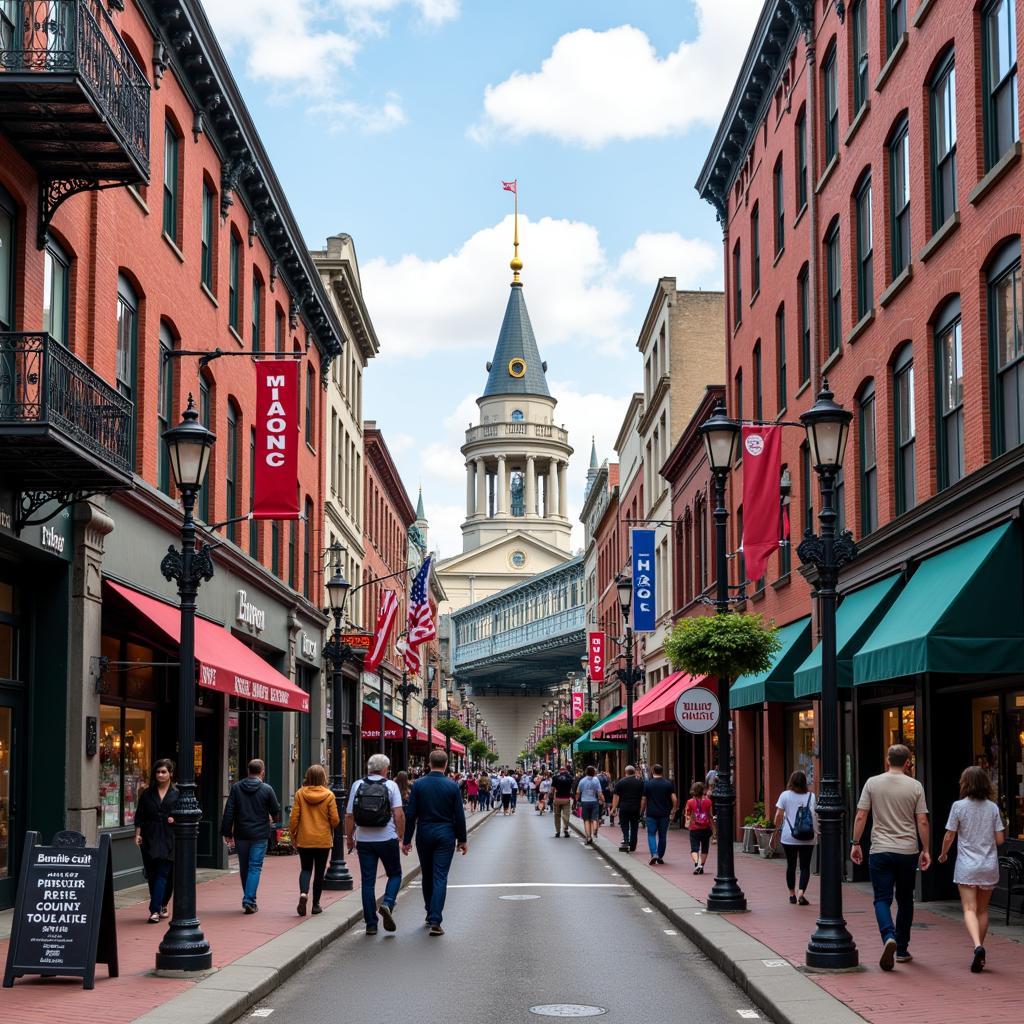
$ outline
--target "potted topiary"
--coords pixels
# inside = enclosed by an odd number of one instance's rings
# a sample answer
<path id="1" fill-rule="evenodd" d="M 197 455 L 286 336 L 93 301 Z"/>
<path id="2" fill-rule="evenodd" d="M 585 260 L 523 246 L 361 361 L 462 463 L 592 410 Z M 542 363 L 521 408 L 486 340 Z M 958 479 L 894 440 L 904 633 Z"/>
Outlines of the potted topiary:
<path id="1" fill-rule="evenodd" d="M 664 647 L 674 667 L 685 671 L 691 675 L 733 680 L 743 675 L 764 672 L 771 668 L 773 657 L 782 648 L 774 627 L 765 623 L 760 614 L 722 613 L 681 619 L 667 637 Z"/>

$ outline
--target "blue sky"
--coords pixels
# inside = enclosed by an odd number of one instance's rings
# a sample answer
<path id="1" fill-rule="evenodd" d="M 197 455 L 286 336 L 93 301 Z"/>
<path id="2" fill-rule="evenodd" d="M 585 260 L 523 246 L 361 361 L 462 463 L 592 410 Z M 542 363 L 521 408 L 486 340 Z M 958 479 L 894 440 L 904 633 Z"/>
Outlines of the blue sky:
<path id="1" fill-rule="evenodd" d="M 577 453 L 570 472 L 572 517 L 578 515 L 592 432 L 601 458 L 609 456 L 629 396 L 642 379 L 635 339 L 659 275 L 676 275 L 679 287 L 721 287 L 721 236 L 712 213 L 692 189 L 761 6 L 760 0 L 633 0 L 628 4 L 599 0 L 317 0 L 204 0 L 309 245 L 321 248 L 327 235 L 343 230 L 355 239 L 366 300 L 383 349 L 365 373 L 365 415 L 380 424 L 412 495 L 421 482 L 434 542 L 446 556 L 458 551 L 465 490 L 460 445 L 485 377 L 508 295 L 512 196 L 501 190 L 500 180 L 518 178 L 525 294 L 553 393 Z"/>

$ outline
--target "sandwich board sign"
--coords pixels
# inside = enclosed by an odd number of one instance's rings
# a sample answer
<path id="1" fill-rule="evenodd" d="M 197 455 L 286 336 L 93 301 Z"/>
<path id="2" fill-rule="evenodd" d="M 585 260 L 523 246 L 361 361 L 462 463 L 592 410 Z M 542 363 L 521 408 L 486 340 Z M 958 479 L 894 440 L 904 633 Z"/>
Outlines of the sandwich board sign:
<path id="1" fill-rule="evenodd" d="M 4 978 L 3 987 L 12 987 L 15 979 L 27 975 L 82 977 L 84 989 L 94 989 L 96 963 L 106 963 L 110 978 L 119 976 L 109 835 L 101 835 L 98 847 L 86 847 L 83 834 L 65 830 L 54 835 L 53 846 L 37 846 L 38 832 L 27 832 Z"/>

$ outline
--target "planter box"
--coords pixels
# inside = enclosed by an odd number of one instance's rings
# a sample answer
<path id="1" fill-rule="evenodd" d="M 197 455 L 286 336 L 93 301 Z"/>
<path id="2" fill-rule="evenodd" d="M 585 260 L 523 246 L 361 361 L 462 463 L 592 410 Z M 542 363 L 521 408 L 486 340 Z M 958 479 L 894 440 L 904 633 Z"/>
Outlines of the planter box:
<path id="1" fill-rule="evenodd" d="M 755 829 L 755 833 L 760 854 L 766 859 L 773 859 L 777 854 L 777 850 L 772 846 L 772 842 L 776 833 L 776 829 Z"/>
<path id="2" fill-rule="evenodd" d="M 742 852 L 750 854 L 758 854 L 758 848 L 754 826 L 750 825 L 744 825 L 743 829 Z"/>

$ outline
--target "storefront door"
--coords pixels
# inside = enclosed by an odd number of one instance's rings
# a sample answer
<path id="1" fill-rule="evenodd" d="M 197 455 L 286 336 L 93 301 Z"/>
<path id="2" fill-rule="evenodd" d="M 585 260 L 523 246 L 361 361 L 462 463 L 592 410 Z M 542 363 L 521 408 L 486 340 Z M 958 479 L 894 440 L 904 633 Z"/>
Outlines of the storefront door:
<path id="1" fill-rule="evenodd" d="M 220 848 L 219 830 L 222 811 L 221 801 L 218 793 L 220 736 L 219 727 L 220 716 L 214 710 L 202 711 L 197 710 L 196 719 L 194 756 L 193 760 L 198 799 L 202 808 L 197 847 L 197 862 L 200 867 L 217 867 Z"/>
<path id="2" fill-rule="evenodd" d="M 0 687 L 0 908 L 13 905 L 17 880 L 18 864 L 23 838 L 23 824 L 18 820 L 19 792 L 22 782 L 15 753 L 18 749 L 19 727 L 21 719 L 21 700 L 17 694 L 6 692 Z"/>

